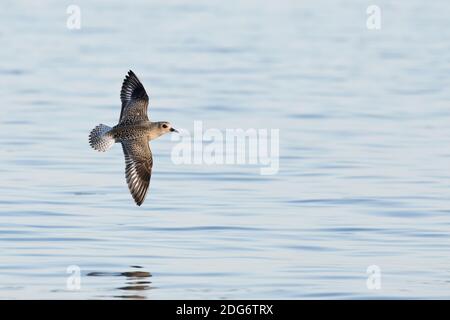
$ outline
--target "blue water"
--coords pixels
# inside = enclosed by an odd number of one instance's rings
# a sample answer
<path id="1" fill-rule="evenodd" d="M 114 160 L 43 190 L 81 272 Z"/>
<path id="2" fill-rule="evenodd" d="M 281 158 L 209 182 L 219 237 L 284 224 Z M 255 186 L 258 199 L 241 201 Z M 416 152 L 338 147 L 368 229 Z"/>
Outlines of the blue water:
<path id="1" fill-rule="evenodd" d="M 237 299 L 450 298 L 450 150 L 450 30 L 448 21 L 449 1 L 377 1 L 382 13 L 381 30 L 367 30 L 367 4 L 357 0 L 274 1 L 135 1 L 132 6 L 122 1 L 75 1 L 81 10 L 81 30 L 69 30 L 66 25 L 68 3 L 57 1 L 13 1 L 3 1 L 0 13 L 0 182 L 0 298 L 51 299 L 137 299 L 214 298 Z M 255 165 L 175 165 L 170 156 L 175 142 L 167 135 L 151 143 L 154 163 L 150 192 L 142 208 L 134 205 L 124 180 L 124 160 L 119 144 L 106 153 L 96 153 L 86 141 L 90 130 L 100 122 L 114 126 L 120 113 L 119 91 L 124 75 L 132 68 L 140 77 L 150 96 L 149 114 L 153 120 L 168 120 L 177 128 L 192 130 L 194 121 L 203 121 L 204 128 L 270 128 L 280 129 L 280 166 L 278 174 L 262 176 Z M 82 275 L 79 291 L 67 288 L 68 266 L 79 266 Z M 374 265 L 381 269 L 381 288 L 367 288 L 367 267 Z"/>

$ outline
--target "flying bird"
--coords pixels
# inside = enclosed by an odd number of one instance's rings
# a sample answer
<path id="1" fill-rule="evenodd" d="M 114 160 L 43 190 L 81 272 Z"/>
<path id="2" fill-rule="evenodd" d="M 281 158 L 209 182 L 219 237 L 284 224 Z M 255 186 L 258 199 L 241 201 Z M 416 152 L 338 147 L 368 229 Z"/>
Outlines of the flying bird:
<path id="1" fill-rule="evenodd" d="M 89 143 L 95 150 L 104 152 L 111 148 L 114 143 L 121 142 L 125 160 L 125 172 L 127 184 L 135 203 L 139 206 L 143 203 L 146 196 L 150 181 L 153 163 L 152 154 L 149 145 L 149 141 L 155 139 L 168 132 L 178 132 L 168 121 L 154 122 L 150 121 L 147 114 L 149 99 L 144 87 L 135 74 L 130 70 L 124 79 L 120 95 L 121 103 L 121 112 L 118 124 L 112 127 L 102 124 L 100 124 L 91 131 L 89 137 Z"/>

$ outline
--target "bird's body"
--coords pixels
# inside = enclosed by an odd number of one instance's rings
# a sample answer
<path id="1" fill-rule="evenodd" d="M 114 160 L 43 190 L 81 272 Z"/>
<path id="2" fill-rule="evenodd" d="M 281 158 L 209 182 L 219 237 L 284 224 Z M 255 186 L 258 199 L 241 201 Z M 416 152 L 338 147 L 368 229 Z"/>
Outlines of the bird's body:
<path id="1" fill-rule="evenodd" d="M 153 163 L 152 154 L 148 142 L 168 132 L 177 131 L 172 128 L 169 122 L 151 122 L 147 116 L 148 96 L 143 86 L 134 73 L 130 70 L 123 83 L 120 98 L 121 96 L 122 106 L 119 122 L 116 126 L 112 127 L 101 124 L 94 128 L 89 135 L 89 141 L 91 146 L 98 151 L 106 151 L 115 143 L 121 143 L 125 157 L 126 171 L 126 178 L 129 189 L 137 205 L 141 205 L 145 198 L 149 185 Z"/>
<path id="2" fill-rule="evenodd" d="M 145 137 L 150 141 L 155 139 L 164 134 L 158 130 L 162 123 L 162 122 L 141 121 L 135 124 L 118 124 L 112 128 L 111 133 L 116 142 L 121 142 L 140 138 Z"/>

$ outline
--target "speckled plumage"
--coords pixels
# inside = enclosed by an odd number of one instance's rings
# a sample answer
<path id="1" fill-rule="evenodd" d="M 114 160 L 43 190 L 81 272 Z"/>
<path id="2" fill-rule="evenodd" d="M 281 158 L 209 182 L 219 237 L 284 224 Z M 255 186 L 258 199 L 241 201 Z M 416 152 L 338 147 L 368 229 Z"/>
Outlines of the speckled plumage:
<path id="1" fill-rule="evenodd" d="M 127 184 L 135 202 L 139 206 L 143 203 L 149 186 L 152 170 L 153 163 L 152 154 L 148 142 L 168 132 L 175 131 L 168 122 L 151 122 L 147 115 L 147 111 L 149 98 L 142 84 L 133 72 L 130 70 L 125 78 L 123 82 L 120 96 L 122 104 L 121 112 L 118 124 L 112 128 L 103 124 L 96 126 L 91 132 L 89 136 L 90 145 L 95 149 L 99 151 L 107 151 L 114 143 L 118 142 L 122 144 L 125 160 L 125 171 Z"/>

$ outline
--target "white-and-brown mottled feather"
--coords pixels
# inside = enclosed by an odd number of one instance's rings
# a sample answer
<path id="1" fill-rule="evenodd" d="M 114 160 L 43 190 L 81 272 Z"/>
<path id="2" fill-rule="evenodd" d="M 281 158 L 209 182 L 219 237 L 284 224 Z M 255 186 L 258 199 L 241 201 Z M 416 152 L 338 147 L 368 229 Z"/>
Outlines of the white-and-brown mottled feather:
<path id="1" fill-rule="evenodd" d="M 139 139 L 123 141 L 122 144 L 123 150 L 125 157 L 125 162 L 126 166 L 125 170 L 127 183 L 130 191 L 137 205 L 141 205 L 145 198 L 149 186 L 151 175 L 153 162 L 150 148 L 146 138 L 139 138 Z"/>

